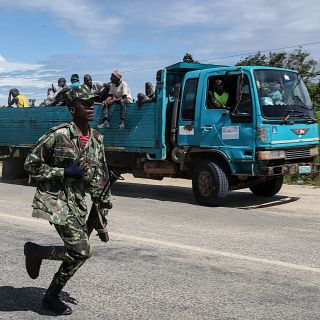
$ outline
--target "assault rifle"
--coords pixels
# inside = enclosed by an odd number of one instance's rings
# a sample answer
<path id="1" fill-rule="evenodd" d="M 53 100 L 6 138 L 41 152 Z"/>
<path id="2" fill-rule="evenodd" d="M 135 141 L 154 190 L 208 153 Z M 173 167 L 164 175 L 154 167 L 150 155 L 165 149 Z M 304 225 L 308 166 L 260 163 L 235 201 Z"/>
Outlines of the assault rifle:
<path id="1" fill-rule="evenodd" d="M 101 241 L 105 242 L 109 241 L 108 230 L 107 232 L 106 226 L 107 222 L 106 218 L 99 213 L 99 204 L 93 203 L 92 204 L 87 222 L 88 234 L 89 238 L 94 228 Z M 98 199 L 102 202 L 108 194 L 112 185 L 118 180 L 124 180 L 124 178 L 116 171 L 112 169 L 109 169 L 109 178 L 106 183 Z M 112 204 L 110 201 L 104 208 L 108 209 L 112 209 Z"/>

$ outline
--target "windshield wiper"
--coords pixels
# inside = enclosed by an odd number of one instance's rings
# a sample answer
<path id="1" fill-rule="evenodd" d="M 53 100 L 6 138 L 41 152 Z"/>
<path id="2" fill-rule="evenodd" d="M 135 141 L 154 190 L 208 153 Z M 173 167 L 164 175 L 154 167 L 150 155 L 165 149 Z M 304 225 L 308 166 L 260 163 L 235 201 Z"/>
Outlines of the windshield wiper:
<path id="1" fill-rule="evenodd" d="M 304 112 L 293 109 L 289 110 L 288 109 L 284 115 L 285 116 L 284 121 L 286 121 L 291 117 L 300 117 L 298 118 L 305 117 L 310 118 L 309 115 L 305 114 Z M 296 115 L 292 114 L 294 113 L 298 113 Z"/>

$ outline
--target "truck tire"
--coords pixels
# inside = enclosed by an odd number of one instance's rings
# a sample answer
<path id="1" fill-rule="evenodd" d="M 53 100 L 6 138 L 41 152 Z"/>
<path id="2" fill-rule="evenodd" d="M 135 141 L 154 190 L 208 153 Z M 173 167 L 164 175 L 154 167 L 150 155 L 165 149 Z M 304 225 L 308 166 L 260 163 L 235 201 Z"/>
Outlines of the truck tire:
<path id="1" fill-rule="evenodd" d="M 226 197 L 228 193 L 229 189 L 229 185 L 227 177 L 224 171 L 215 163 L 209 160 L 202 160 L 196 167 L 192 179 L 192 186 L 194 195 L 197 202 L 204 205 L 209 206 L 217 206 L 221 205 L 223 201 Z"/>
<path id="2" fill-rule="evenodd" d="M 283 176 L 276 176 L 274 177 L 269 178 L 265 181 L 263 181 L 254 186 L 249 187 L 252 193 L 258 196 L 263 196 L 267 197 L 272 196 L 278 193 L 280 190 L 283 184 Z"/>
<path id="3" fill-rule="evenodd" d="M 24 164 L 25 160 L 24 158 L 12 157 L 8 157 L 10 158 L 6 158 L 3 160 L 2 169 L 2 179 L 7 180 L 16 179 L 20 179 L 28 177 L 27 173 L 24 170 Z"/>

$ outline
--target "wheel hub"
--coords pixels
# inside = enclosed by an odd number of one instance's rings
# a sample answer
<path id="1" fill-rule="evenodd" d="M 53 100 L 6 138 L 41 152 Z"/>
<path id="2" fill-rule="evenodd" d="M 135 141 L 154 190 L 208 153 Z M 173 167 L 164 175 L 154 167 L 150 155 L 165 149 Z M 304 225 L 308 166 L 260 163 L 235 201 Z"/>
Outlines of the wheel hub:
<path id="1" fill-rule="evenodd" d="M 206 197 L 211 195 L 214 189 L 215 189 L 213 183 L 211 175 L 207 171 L 203 171 L 199 174 L 198 179 L 198 187 L 199 191 L 202 195 Z"/>

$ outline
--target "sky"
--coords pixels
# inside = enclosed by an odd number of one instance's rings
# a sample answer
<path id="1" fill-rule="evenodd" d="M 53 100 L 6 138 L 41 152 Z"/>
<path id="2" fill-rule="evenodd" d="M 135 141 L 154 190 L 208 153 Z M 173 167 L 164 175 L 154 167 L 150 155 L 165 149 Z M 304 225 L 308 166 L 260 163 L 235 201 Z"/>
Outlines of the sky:
<path id="1" fill-rule="evenodd" d="M 0 105 L 7 104 L 8 93 L 11 88 L 16 88 L 29 99 L 36 98 L 36 104 L 41 103 L 46 97 L 48 87 L 60 77 L 65 77 L 70 84 L 70 75 L 77 72 L 82 80 L 85 73 L 91 74 L 94 80 L 108 82 L 112 71 L 118 69 L 122 72 L 124 81 L 128 83 L 134 96 L 144 90 L 144 83 L 148 81 L 155 82 L 156 70 L 180 61 L 186 52 L 192 53 L 193 57 L 201 62 L 223 65 L 233 65 L 251 53 L 289 47 L 285 51 L 292 51 L 300 45 L 305 50 L 310 52 L 312 58 L 320 61 L 320 1 L 316 0 L 254 0 L 226 0 L 222 1 L 196 0 L 171 1 L 167 0 L 79 0 L 75 1 L 61 0 L 16 0 L 12 1 L 0 0 Z"/>

